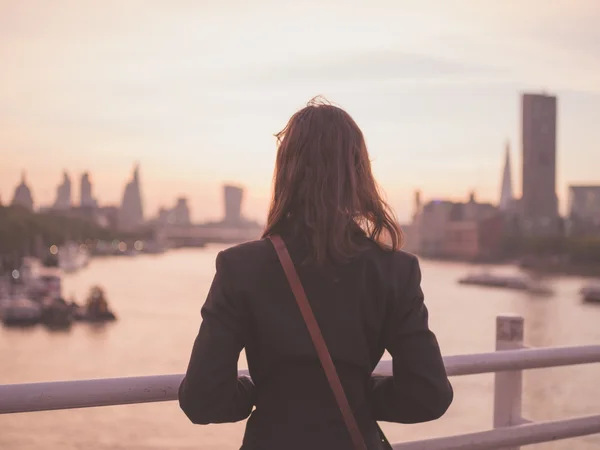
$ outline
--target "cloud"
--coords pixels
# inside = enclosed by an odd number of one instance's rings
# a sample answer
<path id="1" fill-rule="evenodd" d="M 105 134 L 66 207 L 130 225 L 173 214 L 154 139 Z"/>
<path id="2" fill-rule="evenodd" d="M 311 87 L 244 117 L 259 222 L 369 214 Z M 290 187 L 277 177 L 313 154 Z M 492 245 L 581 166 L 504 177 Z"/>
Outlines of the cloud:
<path id="1" fill-rule="evenodd" d="M 370 83 L 418 80 L 455 80 L 479 78 L 497 78 L 506 73 L 501 69 L 493 66 L 449 59 L 440 57 L 386 50 L 384 51 L 357 52 L 351 54 L 331 55 L 317 59 L 301 59 L 295 62 L 263 70 L 256 68 L 246 73 L 226 78 L 227 83 L 254 87 L 324 83 L 352 83 L 365 81 Z"/>

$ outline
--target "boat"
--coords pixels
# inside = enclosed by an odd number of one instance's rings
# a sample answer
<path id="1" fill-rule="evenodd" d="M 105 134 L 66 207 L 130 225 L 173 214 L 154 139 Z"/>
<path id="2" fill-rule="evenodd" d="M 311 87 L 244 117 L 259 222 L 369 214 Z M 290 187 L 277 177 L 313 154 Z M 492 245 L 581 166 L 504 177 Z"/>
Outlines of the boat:
<path id="1" fill-rule="evenodd" d="M 26 286 L 28 297 L 36 301 L 40 302 L 48 298 L 55 300 L 60 299 L 62 294 L 62 284 L 60 272 L 55 269 L 45 268 L 38 272 L 34 278 L 32 278 Z"/>
<path id="2" fill-rule="evenodd" d="M 76 320 L 92 322 L 103 322 L 116 320 L 116 316 L 110 309 L 106 300 L 103 289 L 98 286 L 93 286 L 87 299 L 85 307 L 81 307 L 74 305 L 74 315 Z"/>
<path id="3" fill-rule="evenodd" d="M 553 290 L 537 281 L 525 276 L 513 275 L 514 276 L 504 275 L 497 275 L 484 272 L 485 273 L 471 274 L 458 280 L 459 284 L 485 286 L 516 290 L 525 291 L 536 294 L 551 294 Z"/>
<path id="4" fill-rule="evenodd" d="M 42 314 L 42 308 L 39 303 L 33 301 L 25 297 L 20 296 L 3 302 L 0 312 L 0 316 L 4 325 L 7 326 L 25 326 L 34 325 L 40 322 Z"/>
<path id="5" fill-rule="evenodd" d="M 40 320 L 43 324 L 52 329 L 62 329 L 69 328 L 72 324 L 74 320 L 74 316 L 73 309 L 62 298 L 56 299 L 46 298 L 41 304 L 42 308 L 42 312 Z"/>
<path id="6" fill-rule="evenodd" d="M 580 294 L 582 295 L 583 301 L 588 302 L 596 302 L 600 303 L 600 280 L 598 281 L 592 282 L 585 286 L 580 290 Z"/>

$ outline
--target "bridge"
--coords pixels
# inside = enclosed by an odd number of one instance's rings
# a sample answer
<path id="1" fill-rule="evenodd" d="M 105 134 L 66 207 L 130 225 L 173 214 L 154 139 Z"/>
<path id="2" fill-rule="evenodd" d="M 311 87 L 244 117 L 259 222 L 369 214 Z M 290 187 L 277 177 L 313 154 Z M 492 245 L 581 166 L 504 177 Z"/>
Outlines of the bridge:
<path id="1" fill-rule="evenodd" d="M 522 317 L 513 315 L 497 316 L 496 327 L 496 352 L 488 353 L 447 356 L 444 360 L 448 374 L 454 376 L 495 373 L 493 429 L 460 435 L 393 444 L 394 450 L 482 450 L 493 449 L 518 450 L 520 446 L 600 433 L 600 414 L 536 423 L 521 417 L 522 370 L 594 363 L 600 363 L 600 345 L 541 348 L 526 348 L 523 342 L 524 321 Z M 0 385 L 0 414 L 5 414 L 155 402 L 173 401 L 177 399 L 178 388 L 184 374 L 169 375 L 4 385 Z M 390 360 L 380 362 L 375 372 L 384 375 L 392 375 L 392 365 Z M 249 374 L 243 369 L 239 374 Z M 186 420 L 182 412 L 182 420 Z"/>
<path id="2" fill-rule="evenodd" d="M 245 227 L 238 227 L 218 225 L 175 225 L 169 224 L 160 226 L 155 229 L 155 236 L 175 247 L 200 247 L 210 243 L 217 243 L 234 244 L 259 239 L 263 230 L 259 226 Z"/>

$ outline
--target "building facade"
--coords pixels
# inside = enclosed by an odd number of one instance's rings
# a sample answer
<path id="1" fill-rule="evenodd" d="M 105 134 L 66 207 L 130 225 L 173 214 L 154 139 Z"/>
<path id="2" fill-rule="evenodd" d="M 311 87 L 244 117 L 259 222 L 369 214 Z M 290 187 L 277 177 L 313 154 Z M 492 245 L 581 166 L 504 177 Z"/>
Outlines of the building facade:
<path id="1" fill-rule="evenodd" d="M 238 225 L 242 223 L 241 209 L 243 197 L 243 188 L 237 186 L 225 185 L 224 188 L 224 195 L 225 213 L 223 221 L 224 224 L 233 225 Z"/>
<path id="2" fill-rule="evenodd" d="M 498 254 L 499 246 L 503 236 L 502 217 L 495 206 L 488 203 L 481 203 L 476 200 L 474 193 L 471 193 L 468 201 L 463 203 L 444 200 L 437 200 L 431 201 L 419 208 L 410 227 L 410 235 L 407 241 L 406 250 L 424 256 L 471 260 L 491 259 Z"/>
<path id="3" fill-rule="evenodd" d="M 451 221 L 446 230 L 444 256 L 455 259 L 460 259 L 470 261 L 488 261 L 493 260 L 502 254 L 502 247 L 505 229 L 504 216 L 497 214 L 480 220 L 461 220 Z"/>
<path id="4" fill-rule="evenodd" d="M 522 94 L 522 196 L 520 204 L 520 214 L 522 218 L 524 231 L 529 234 L 552 234 L 556 232 L 559 218 L 556 190 L 556 147 L 557 125 L 557 99 L 553 96 L 542 94 Z"/>
<path id="5" fill-rule="evenodd" d="M 512 173 L 510 153 L 510 145 L 507 141 L 505 152 L 505 160 L 501 184 L 500 199 L 498 206 L 499 210 L 505 212 L 509 212 L 513 210 L 515 205 L 514 202 L 514 198 L 512 178 Z"/>
<path id="6" fill-rule="evenodd" d="M 124 229 L 134 229 L 140 226 L 144 223 L 144 215 L 143 208 L 139 175 L 139 167 L 137 164 L 134 169 L 132 180 L 126 185 L 121 206 L 119 221 L 119 228 Z"/>
<path id="7" fill-rule="evenodd" d="M 570 235 L 589 235 L 600 236 L 600 186 L 588 185 L 569 186 L 568 207 L 567 229 Z"/>
<path id="8" fill-rule="evenodd" d="M 89 173 L 85 172 L 86 173 L 82 174 L 80 185 L 80 206 L 83 208 L 97 208 L 97 202 L 93 196 L 93 190 L 92 183 L 90 179 Z"/>
<path id="9" fill-rule="evenodd" d="M 34 202 L 32 194 L 30 189 L 26 182 L 25 172 L 24 174 L 23 172 L 20 184 L 16 188 L 10 205 L 16 205 L 21 206 L 31 211 L 33 210 L 34 206 Z"/>
<path id="10" fill-rule="evenodd" d="M 410 236 L 407 240 L 407 250 L 425 256 L 440 256 L 444 251 L 446 229 L 450 219 L 450 212 L 453 207 L 453 202 L 442 200 L 434 200 L 426 203 L 420 209 L 414 216 Z"/>
<path id="11" fill-rule="evenodd" d="M 168 209 L 164 208 L 160 208 L 158 215 L 157 222 L 163 225 L 177 225 L 182 226 L 191 224 L 190 211 L 186 197 L 180 197 L 173 208 Z"/>
<path id="12" fill-rule="evenodd" d="M 72 198 L 71 181 L 69 176 L 65 171 L 63 174 L 63 180 L 61 184 L 57 187 L 56 194 L 56 198 L 52 209 L 63 210 L 67 210 L 71 208 L 72 204 Z"/>
<path id="13" fill-rule="evenodd" d="M 585 186 L 578 185 L 578 186 L 573 185 L 569 187 L 569 197 L 568 204 L 569 218 L 595 223 L 600 225 L 600 186 L 587 185 Z"/>

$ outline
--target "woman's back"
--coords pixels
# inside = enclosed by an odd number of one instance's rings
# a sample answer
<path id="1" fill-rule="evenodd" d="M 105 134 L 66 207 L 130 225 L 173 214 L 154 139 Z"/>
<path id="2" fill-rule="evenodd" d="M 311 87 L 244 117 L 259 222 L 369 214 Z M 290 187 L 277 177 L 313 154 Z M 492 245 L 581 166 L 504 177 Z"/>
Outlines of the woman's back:
<path id="1" fill-rule="evenodd" d="M 222 252 L 217 259 L 217 276 L 203 309 L 204 321 L 181 393 L 182 405 L 190 418 L 197 423 L 211 423 L 241 420 L 255 407 L 247 426 L 243 449 L 284 448 L 351 448 L 351 441 L 297 305 L 271 243 L 267 239 L 240 245 Z M 444 413 L 452 398 L 452 391 L 446 377 L 435 338 L 427 327 L 427 314 L 419 287 L 420 275 L 416 258 L 404 252 L 386 252 L 364 238 L 368 248 L 346 263 L 325 268 L 299 262 L 306 258 L 306 248 L 291 236 L 283 236 L 287 244 L 358 423 L 371 448 L 376 448 L 378 440 L 375 420 L 409 423 L 436 419 Z M 391 377 L 373 379 L 370 374 L 387 348 L 393 356 L 396 387 Z M 241 347 L 245 347 L 250 373 L 255 386 L 240 384 L 232 375 Z"/>
<path id="2" fill-rule="evenodd" d="M 290 252 L 355 417 L 370 450 L 381 446 L 376 420 L 410 423 L 440 418 L 453 399 L 436 338 L 428 327 L 428 318 L 420 285 L 421 274 L 416 257 L 400 251 L 401 233 L 391 211 L 381 197 L 373 177 L 362 132 L 347 113 L 333 105 L 312 103 L 294 115 L 279 137 L 272 201 L 263 238 L 281 235 Z M 353 444 L 275 250 L 268 238 L 227 249 L 216 257 L 217 272 L 202 311 L 203 321 L 193 350 L 188 370 L 180 389 L 180 405 L 193 422 L 202 424 L 239 421 L 249 417 L 243 449 L 352 449 Z M 393 357 L 394 377 L 373 377 L 372 372 L 386 348 Z M 237 376 L 237 358 L 245 347 L 251 378 Z"/>

